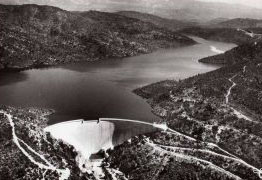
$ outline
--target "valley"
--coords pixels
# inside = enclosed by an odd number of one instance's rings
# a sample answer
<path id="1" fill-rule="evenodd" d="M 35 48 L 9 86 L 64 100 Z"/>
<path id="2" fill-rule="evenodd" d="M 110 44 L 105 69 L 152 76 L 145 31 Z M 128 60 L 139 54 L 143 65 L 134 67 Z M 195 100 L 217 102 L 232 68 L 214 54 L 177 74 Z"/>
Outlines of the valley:
<path id="1" fill-rule="evenodd" d="M 113 13 L 109 13 L 96 11 L 81 12 L 70 12 L 55 7 L 47 6 L 30 5 L 12 6 L 0 5 L 1 17 L 0 25 L 1 27 L 0 47 L 1 57 L 0 65 L 1 71 L 6 70 L 21 70 L 31 68 L 43 67 L 53 65 L 84 61 L 92 61 L 102 59 L 128 57 L 151 52 L 156 49 L 163 48 L 179 47 L 189 45 L 196 43 L 191 39 L 187 37 L 169 30 L 161 28 L 153 24 Z"/>
<path id="2" fill-rule="evenodd" d="M 133 11 L 132 6 L 113 12 L 104 12 L 95 10 L 85 11 L 70 11 L 51 6 L 31 4 L 21 5 L 0 5 L 0 105 L 0 169 L 1 179 L 57 179 L 61 180 L 72 179 L 90 179 L 123 180 L 130 179 L 149 180 L 183 179 L 230 180 L 258 180 L 262 178 L 262 35 L 261 20 L 250 18 L 259 16 L 258 10 L 250 13 L 251 7 L 242 9 L 238 14 L 233 8 L 230 18 L 218 17 L 219 12 L 212 10 L 214 14 L 205 17 L 196 9 L 182 9 L 170 13 L 172 8 L 163 8 L 166 2 L 160 7 L 156 7 L 153 13 Z M 193 7 L 207 7 L 213 9 L 212 3 L 194 2 Z M 216 7 L 227 7 L 221 3 Z M 249 18 L 242 18 L 241 12 Z M 125 1 L 122 6 L 129 4 Z M 176 19 L 167 19 L 176 16 Z"/>

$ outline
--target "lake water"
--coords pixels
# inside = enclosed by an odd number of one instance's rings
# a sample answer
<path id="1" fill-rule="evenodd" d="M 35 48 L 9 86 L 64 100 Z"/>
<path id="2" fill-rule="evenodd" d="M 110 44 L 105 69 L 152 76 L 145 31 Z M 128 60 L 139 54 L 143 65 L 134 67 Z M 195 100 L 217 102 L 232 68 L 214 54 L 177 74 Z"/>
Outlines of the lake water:
<path id="1" fill-rule="evenodd" d="M 168 79 L 181 79 L 216 69 L 217 66 L 202 64 L 197 62 L 198 59 L 215 54 L 235 47 L 233 44 L 209 41 L 193 37 L 200 44 L 175 49 L 159 50 L 153 53 L 132 57 L 120 59 L 113 59 L 101 61 L 58 66 L 49 68 L 29 70 L 17 73 L 0 73 L 0 104 L 23 107 L 39 107 L 56 109 L 56 113 L 50 117 L 49 124 L 53 124 L 76 119 L 94 120 L 101 117 L 112 118 L 134 119 L 142 121 L 152 122 L 159 119 L 151 113 L 151 108 L 143 99 L 132 93 L 133 89 L 155 82 Z M 152 131 L 152 127 L 131 123 L 118 122 L 114 124 L 113 144 L 120 143 L 119 139 L 124 140 L 138 134 Z"/>

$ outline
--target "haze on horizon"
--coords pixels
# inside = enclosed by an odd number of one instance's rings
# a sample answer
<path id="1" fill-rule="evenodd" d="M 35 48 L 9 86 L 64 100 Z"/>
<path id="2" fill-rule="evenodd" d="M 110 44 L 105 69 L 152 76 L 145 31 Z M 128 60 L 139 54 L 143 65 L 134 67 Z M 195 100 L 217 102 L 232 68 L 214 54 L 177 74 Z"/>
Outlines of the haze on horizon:
<path id="1" fill-rule="evenodd" d="M 182 7 L 190 5 L 191 3 L 195 1 L 199 1 L 213 3 L 225 3 L 230 5 L 237 5 L 235 4 L 243 5 L 256 8 L 261 8 L 262 10 L 262 1 L 260 0 L 160 0 L 162 1 L 156 0 L 0 0 L 1 5 L 2 4 L 29 4 L 50 5 L 54 6 L 57 4 L 58 7 L 62 7 L 68 10 L 79 10 L 79 9 L 81 5 L 88 10 L 101 6 L 101 8 L 105 6 L 115 6 L 117 3 L 120 7 L 126 5 L 131 4 L 138 7 L 141 6 L 149 6 L 147 7 L 161 6 L 161 4 L 169 4 L 174 7 L 180 8 L 182 5 Z"/>
<path id="2" fill-rule="evenodd" d="M 108 12 L 127 11 L 135 11 L 152 14 L 162 17 L 171 19 L 175 19 L 184 21 L 205 22 L 215 19 L 219 18 L 228 19 L 239 18 L 243 18 L 262 19 L 262 1 L 260 0 L 160 0 L 93 0 L 0 0 L 0 4 L 31 4 L 46 5 L 55 6 L 66 10 L 73 11 L 84 11 L 95 10 Z"/>
<path id="3" fill-rule="evenodd" d="M 197 1 L 212 2 L 218 2 L 222 3 L 235 4 L 239 4 L 252 7 L 257 8 L 258 8 L 262 9 L 262 0 L 199 0 Z"/>

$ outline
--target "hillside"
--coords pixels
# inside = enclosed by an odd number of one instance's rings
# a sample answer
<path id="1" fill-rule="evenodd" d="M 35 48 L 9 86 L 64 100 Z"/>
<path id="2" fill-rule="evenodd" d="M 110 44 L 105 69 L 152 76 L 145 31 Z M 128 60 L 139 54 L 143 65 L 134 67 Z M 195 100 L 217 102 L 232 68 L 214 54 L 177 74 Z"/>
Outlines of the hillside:
<path id="1" fill-rule="evenodd" d="M 221 3 L 217 3 L 213 1 L 187 0 L 171 0 L 161 1 L 161 3 L 157 0 L 121 0 L 121 4 L 119 0 L 87 0 L 83 1 L 69 0 L 23 0 L 25 1 L 17 0 L 0 0 L 0 3 L 7 4 L 37 3 L 38 4 L 55 6 L 71 11 L 81 11 L 96 10 L 108 12 L 129 11 L 137 11 L 145 13 L 153 14 L 164 18 L 175 19 L 184 21 L 197 22 L 206 22 L 218 18 L 247 18 L 262 19 L 261 9 L 257 9 L 260 7 L 253 7 L 237 4 Z M 254 4 L 250 3 L 251 6 Z"/>
<path id="2" fill-rule="evenodd" d="M 96 11 L 82 12 L 70 12 L 54 7 L 49 6 L 29 5 L 14 6 L 10 5 L 0 5 L 1 16 L 0 20 L 0 51 L 1 55 L 0 64 L 0 69 L 24 69 L 34 67 L 46 66 L 64 63 L 69 63 L 79 61 L 88 61 L 107 58 L 132 56 L 143 53 L 148 53 L 158 48 L 163 48 L 176 47 L 194 44 L 194 41 L 177 33 L 173 32 L 150 23 L 112 13 L 105 13 Z"/>
<path id="3" fill-rule="evenodd" d="M 95 178 L 92 174 L 82 173 L 77 166 L 77 153 L 72 146 L 66 144 L 59 140 L 52 138 L 50 134 L 44 132 L 43 130 L 47 125 L 47 116 L 53 113 L 52 110 L 29 108 L 24 109 L 1 106 L 0 109 L 0 149 L 1 153 L 0 162 L 0 168 L 1 180 L 16 179 L 48 179 L 52 180 L 59 179 L 65 179 L 69 178 L 71 179 L 94 180 Z"/>
<path id="4" fill-rule="evenodd" d="M 213 19 L 202 24 L 205 26 L 209 26 L 212 25 L 212 26 L 222 22 L 224 22 L 230 19 L 226 18 L 216 18 L 214 19 Z"/>
<path id="5" fill-rule="evenodd" d="M 234 180 L 238 179 L 259 180 L 261 175 L 262 157 L 262 105 L 262 58 L 253 58 L 243 62 L 238 61 L 232 65 L 227 65 L 217 70 L 178 81 L 170 80 L 160 82 L 137 89 L 134 92 L 146 99 L 152 107 L 152 111 L 162 119 L 160 123 L 163 128 L 162 132 L 155 132 L 135 137 L 107 152 L 108 154 L 102 164 L 102 169 L 106 179 L 138 179 L 142 180 L 153 179 L 163 180 L 168 179 L 179 179 Z M 1 151 L 4 155 L 0 160 L 1 165 L 0 169 L 1 175 L 5 179 L 30 177 L 34 178 L 43 176 L 47 179 L 58 179 L 60 172 L 66 175 L 66 169 L 70 170 L 70 175 L 68 179 L 94 179 L 92 173 L 80 173 L 74 148 L 52 138 L 42 130 L 47 120 L 45 116 L 53 112 L 48 110 L 28 109 L 17 109 L 1 106 L 0 111 L 1 126 L 0 131 Z M 18 150 L 17 141 L 12 141 L 14 137 L 13 128 L 21 147 L 41 165 L 45 165 L 44 168 L 38 168 L 39 164 L 34 164 L 23 151 Z M 53 164 L 55 168 L 44 171 Z M 262 44 L 258 43 L 256 48 L 260 48 Z M 254 50 L 254 54 L 262 51 Z M 33 152 L 39 152 L 42 157 Z"/>
<path id="6" fill-rule="evenodd" d="M 191 35 L 198 36 L 205 39 L 217 41 L 234 43 L 239 45 L 242 44 L 250 42 L 254 42 L 260 40 L 261 35 L 260 32 L 262 28 L 250 28 L 250 30 L 246 29 L 225 28 L 210 28 L 205 26 L 203 27 L 192 27 L 183 29 L 178 31 L 180 33 Z"/>
<path id="7" fill-rule="evenodd" d="M 219 17 L 212 22 L 215 27 L 188 27 L 188 23 L 183 23 L 178 20 L 167 19 L 144 13 L 129 11 L 122 11 L 117 13 L 94 11 L 67 11 L 53 6 L 25 5 L 0 5 L 0 71 L 19 70 L 82 61 L 90 61 L 133 56 L 143 53 L 149 53 L 159 48 L 180 47 L 196 43 L 182 34 L 194 35 L 211 40 L 236 43 L 238 46 L 222 54 L 204 58 L 198 61 L 205 63 L 222 64 L 221 68 L 181 80 L 165 80 L 136 89 L 132 91 L 146 100 L 151 107 L 159 122 L 142 121 L 136 120 L 125 120 L 129 122 L 134 122 L 152 126 L 150 133 L 135 136 L 121 144 L 114 147 L 116 135 L 123 139 L 133 134 L 125 127 L 117 130 L 117 122 L 122 123 L 119 118 L 114 124 L 110 122 L 110 138 L 100 133 L 108 128 L 99 125 L 97 133 L 89 132 L 91 135 L 100 134 L 94 140 L 100 142 L 98 147 L 99 151 L 88 159 L 75 147 L 53 137 L 46 129 L 49 115 L 53 114 L 54 110 L 48 109 L 11 107 L 0 104 L 0 180 L 24 179 L 71 180 L 174 180 L 262 180 L 262 28 L 259 21 L 248 19 L 234 19 L 221 22 L 224 16 L 261 15 L 252 8 L 243 8 L 238 14 L 233 7 L 222 8 L 226 5 L 219 2 L 214 10 L 214 4 L 184 0 L 185 5 L 193 3 L 191 7 L 182 6 L 174 10 L 173 6 L 180 1 L 176 0 L 160 2 L 156 0 L 136 0 L 131 3 L 127 0 L 120 1 L 108 0 L 105 5 L 112 3 L 111 10 L 119 6 L 132 9 L 141 3 L 151 7 L 151 3 L 155 4 L 154 13 L 193 21 L 208 21 L 212 18 Z M 67 104 L 70 109 L 74 100 L 86 109 L 81 103 L 91 101 L 79 95 L 83 92 L 87 92 L 96 99 L 100 107 L 103 102 L 95 97 L 102 96 L 101 87 L 112 87 L 91 83 L 100 80 L 102 85 L 109 82 L 117 83 L 111 78 L 104 79 L 89 72 L 86 77 L 93 76 L 90 82 L 82 78 L 87 75 L 81 70 L 75 72 L 79 77 L 75 78 L 71 71 L 76 69 L 68 67 L 70 71 L 60 75 L 70 74 L 58 80 L 68 87 L 71 83 L 63 79 L 69 79 L 76 83 L 71 86 L 82 91 L 68 91 L 65 96 L 71 103 L 65 103 L 54 92 L 54 88 L 62 89 L 48 79 L 47 83 L 34 84 L 41 79 L 32 75 L 35 81 L 28 81 L 33 86 L 46 86 L 55 95 L 51 99 L 57 103 Z M 73 0 L 57 0 L 58 4 L 67 7 L 66 3 L 73 4 L 76 10 L 85 9 L 88 5 L 81 7 L 81 3 L 76 4 Z M 14 98 L 10 97 L 10 102 L 21 101 L 20 94 L 13 90 L 9 92 L 15 94 Z M 15 88 L 22 87 L 22 95 L 31 87 L 14 84 Z M 154 73 L 148 72 L 150 76 L 159 75 L 158 68 L 150 67 Z M 28 76 L 12 76 L 10 80 L 18 81 Z M 101 7 L 100 0 L 90 0 L 101 9 L 108 7 Z M 78 123 L 76 127 L 84 125 L 84 119 L 72 120 Z M 106 100 L 110 102 L 110 88 L 106 88 Z M 44 92 L 37 91 L 36 96 L 45 100 Z M 90 86 L 97 86 L 94 90 L 98 92 L 98 96 L 89 91 Z M 142 132 L 137 128 L 147 128 L 142 126 L 132 126 L 135 133 Z M 91 123 L 97 125 L 108 118 L 101 118 Z M 113 65 L 113 70 L 119 76 L 124 75 Z M 68 135 L 66 128 L 61 128 L 59 134 Z M 119 101 L 124 96 L 112 96 L 115 101 Z M 119 111 L 123 108 L 113 108 L 114 104 L 108 111 Z M 126 86 L 115 86 L 129 92 Z M 162 61 L 157 58 L 157 66 L 162 66 Z M 136 81 L 136 79 L 126 78 L 122 81 Z M 94 66 L 99 74 L 102 70 L 98 66 Z M 81 132 L 88 132 L 82 128 L 76 128 Z M 131 96 L 132 101 L 122 101 L 132 103 L 136 99 Z M 76 113 L 81 117 L 80 111 L 77 107 Z M 86 83 L 89 88 L 80 88 Z M 145 73 L 143 69 L 134 73 Z M 77 99 L 73 97 L 71 92 L 75 93 Z M 88 138 L 80 133 L 84 140 Z M 137 63 L 132 69 L 141 65 Z M 39 99 L 31 97 L 34 102 Z M 103 150 L 109 146 L 113 149 Z M 38 105 L 49 105 L 44 102 Z M 142 109 L 137 111 L 146 114 Z M 50 73 L 52 79 L 55 73 Z M 60 118 L 65 116 L 60 112 Z M 98 146 L 95 144 L 86 148 Z M 46 0 L 39 0 L 44 4 Z M 192 68 L 199 68 L 192 64 Z M 93 127 L 88 124 L 89 130 Z M 79 138 L 69 137 L 74 140 Z M 50 4 L 55 0 L 49 0 Z M 90 148 L 89 152 L 95 152 Z M 129 70 L 124 67 L 125 72 Z M 35 0 L 25 0 L 31 2 Z"/>
<path id="8" fill-rule="evenodd" d="M 254 61 L 262 58 L 262 41 L 258 42 L 256 42 L 248 43 L 241 45 L 228 51 L 223 54 L 221 54 L 209 57 L 204 58 L 199 60 L 199 61 L 204 63 L 223 64 L 234 64 L 252 61 Z"/>
<path id="9" fill-rule="evenodd" d="M 237 29 L 238 28 L 242 29 L 253 28 L 262 28 L 262 20 L 254 19 L 244 18 L 246 19 L 242 18 L 238 18 L 234 19 L 228 20 L 221 22 L 217 23 L 215 26 L 215 27 L 226 28 L 233 28 Z"/>
<path id="10" fill-rule="evenodd" d="M 116 13 L 118 14 L 132 18 L 140 19 L 140 20 L 145 22 L 149 22 L 158 26 L 161 27 L 174 31 L 175 31 L 188 27 L 195 25 L 194 23 L 179 21 L 180 20 L 162 18 L 161 17 L 150 14 L 133 11 L 120 11 Z"/>
<path id="11" fill-rule="evenodd" d="M 135 90 L 134 92 L 146 99 L 148 103 L 152 106 L 152 111 L 157 115 L 162 118 L 162 125 L 166 125 L 162 132 L 153 133 L 134 138 L 114 149 L 107 160 L 111 168 L 117 168 L 127 176 L 132 179 L 211 179 L 241 179 L 258 180 L 261 178 L 262 146 L 262 93 L 262 41 L 256 41 L 243 44 L 223 54 L 202 59 L 201 62 L 216 63 L 223 63 L 225 66 L 217 70 L 178 81 L 168 80 L 149 85 Z"/>
<path id="12" fill-rule="evenodd" d="M 246 18 L 238 18 L 227 20 L 226 20 L 222 18 L 218 18 L 220 19 L 215 19 L 194 27 L 190 27 L 179 30 L 180 34 L 181 33 L 198 36 L 203 38 L 206 39 L 218 41 L 229 42 L 238 44 L 238 45 L 250 42 L 253 42 L 260 41 L 262 36 L 262 20 Z"/>
<path id="13" fill-rule="evenodd" d="M 262 93 L 262 58 L 248 60 L 244 62 L 237 62 L 233 65 L 229 65 L 214 71 L 192 77 L 178 82 L 171 80 L 156 83 L 135 90 L 135 93 L 145 98 L 152 107 L 154 113 L 162 118 L 162 123 L 166 123 L 167 127 L 161 132 L 147 134 L 133 139 L 129 142 L 119 146 L 114 149 L 107 160 L 113 168 L 118 168 L 128 177 L 132 179 L 208 179 L 240 179 L 259 180 L 261 176 L 261 171 L 259 170 L 262 165 L 262 136 L 261 132 L 262 126 Z"/>

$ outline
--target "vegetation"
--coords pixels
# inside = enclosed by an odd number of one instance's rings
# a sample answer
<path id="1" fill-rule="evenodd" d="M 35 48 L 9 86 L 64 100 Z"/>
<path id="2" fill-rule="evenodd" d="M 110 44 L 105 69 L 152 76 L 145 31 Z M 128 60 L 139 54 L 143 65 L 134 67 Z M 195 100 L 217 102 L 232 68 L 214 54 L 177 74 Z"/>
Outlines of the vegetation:
<path id="1" fill-rule="evenodd" d="M 0 58 L 0 69 L 24 69 L 34 67 L 44 66 L 81 61 L 86 61 L 116 57 L 121 57 L 132 56 L 143 53 L 148 53 L 158 48 L 176 47 L 194 44 L 195 42 L 187 37 L 147 22 L 112 13 L 106 13 L 94 11 L 84 12 L 70 12 L 54 7 L 49 6 L 27 5 L 16 6 L 6 5 L 0 5 L 1 14 L 0 17 Z"/>
<path id="2" fill-rule="evenodd" d="M 252 41 L 252 38 L 244 33 L 233 28 L 215 28 L 197 27 L 193 27 L 189 28 L 186 28 L 178 32 L 183 33 L 191 35 L 198 36 L 205 39 L 217 41 L 234 43 L 239 45 L 247 42 Z"/>
<path id="3" fill-rule="evenodd" d="M 262 48 L 260 40 L 243 44 L 223 54 L 202 59 L 201 62 L 216 63 L 221 63 L 226 65 L 218 70 L 198 75 L 179 81 L 164 81 L 153 84 L 134 90 L 135 93 L 145 98 L 152 107 L 154 113 L 162 118 L 162 121 L 168 125 L 174 131 L 152 133 L 132 139 L 131 143 L 126 143 L 118 147 L 112 152 L 107 160 L 112 167 L 119 167 L 122 172 L 132 179 L 219 179 L 235 179 L 232 174 L 243 179 L 251 179 L 258 180 L 259 176 L 248 166 L 243 164 L 243 161 L 258 169 L 262 166 L 262 135 L 261 131 L 262 127 L 262 93 L 262 55 L 261 57 Z M 202 160 L 207 161 L 226 171 L 221 172 L 222 169 L 210 168 L 204 164 Z M 230 160 L 223 155 L 235 157 L 235 160 Z M 217 148 L 210 148 L 210 143 L 214 143 Z M 216 155 L 205 150 L 209 150 L 217 153 Z M 215 33 L 220 34 L 215 30 L 211 30 Z M 186 158 L 190 155 L 189 159 Z"/>
<path id="4" fill-rule="evenodd" d="M 262 50 L 261 52 L 262 47 L 262 43 L 261 41 L 257 41 L 259 42 L 246 43 L 239 46 L 228 51 L 223 54 L 221 54 L 209 57 L 204 58 L 199 60 L 200 62 L 218 64 L 234 64 L 247 62 L 254 61 L 258 60 L 262 58 Z"/>
<path id="5" fill-rule="evenodd" d="M 165 132 L 156 132 L 135 137 L 112 150 L 107 151 L 110 156 L 106 158 L 103 165 L 104 170 L 108 167 L 118 169 L 130 179 L 225 179 L 241 179 L 259 180 L 258 174 L 253 170 L 262 168 L 262 44 L 259 38 L 260 27 L 252 24 L 247 26 L 240 19 L 219 24 L 224 27 L 210 29 L 197 27 L 184 29 L 179 32 L 200 36 L 207 39 L 237 43 L 241 45 L 223 54 L 202 59 L 201 62 L 225 64 L 225 66 L 217 70 L 178 81 L 167 80 L 134 90 L 135 93 L 145 98 L 152 107 L 155 114 L 161 117 L 163 122 L 170 128 Z M 125 16 L 112 13 L 104 13 L 95 11 L 83 12 L 70 12 L 48 6 L 27 5 L 19 6 L 1 6 L 0 37 L 1 69 L 19 69 L 77 61 L 101 59 L 111 57 L 120 57 L 131 56 L 141 53 L 147 53 L 157 48 L 164 47 L 175 47 L 194 43 L 191 39 L 166 29 L 165 24 L 160 24 L 161 28 L 157 26 L 160 21 L 146 15 L 139 15 L 140 19 L 150 18 L 145 22 L 128 16 L 139 16 L 129 12 L 124 12 Z M 76 165 L 76 153 L 72 147 L 52 138 L 41 130 L 46 124 L 46 116 L 52 112 L 48 110 L 24 109 L 7 107 L 3 106 L 0 109 L 12 114 L 15 120 L 16 135 L 31 147 L 42 154 L 57 167 L 69 168 L 71 172 L 70 179 L 94 179 L 93 175 L 83 174 Z M 12 130 L 7 118 L 4 114 L 0 112 L 0 150 L 2 154 L 0 161 L 0 170 L 1 178 L 8 179 L 30 179 L 42 178 L 43 170 L 39 170 L 21 153 L 12 140 Z M 45 177 L 49 179 L 57 179 L 58 173 L 46 171 Z M 105 170 L 107 179 L 112 179 L 111 174 Z M 39 161 L 43 161 L 32 152 L 30 154 Z M 238 26 L 245 27 L 244 31 L 236 29 Z"/>
<path id="6" fill-rule="evenodd" d="M 262 28 L 262 20 L 257 19 L 243 18 L 236 18 L 234 19 L 226 20 L 216 24 L 215 26 L 217 27 L 228 28 L 235 28 L 235 29 L 239 28 L 243 29 L 256 28 Z"/>
<path id="7" fill-rule="evenodd" d="M 195 23 L 185 22 L 174 19 L 168 19 L 157 16 L 150 14 L 133 11 L 121 11 L 116 13 L 118 14 L 132 18 L 138 19 L 145 22 L 149 22 L 163 28 L 168 29 L 172 31 L 177 31 L 184 28 L 189 27 L 196 25 Z"/>
<path id="8" fill-rule="evenodd" d="M 52 110 L 48 110 L 31 108 L 24 109 L 1 106 L 0 110 L 8 113 L 12 115 L 16 134 L 18 138 L 22 140 L 33 149 L 44 156 L 51 164 L 58 168 L 64 169 L 69 168 L 71 172 L 70 175 L 70 179 L 94 179 L 93 175 L 86 174 L 82 174 L 77 165 L 76 158 L 77 154 L 72 146 L 65 144 L 61 141 L 52 138 L 50 134 L 46 134 L 43 130 L 47 122 L 46 116 L 53 112 Z M 42 169 L 39 168 L 28 159 L 16 145 L 13 140 L 12 129 L 6 116 L 2 113 L 0 113 L 0 149 L 1 153 L 0 164 L 1 180 L 12 179 L 39 179 L 43 178 L 48 179 L 58 179 L 58 173 L 55 171 Z M 46 163 L 23 145 L 20 141 L 20 145 L 33 157 L 39 162 Z"/>

